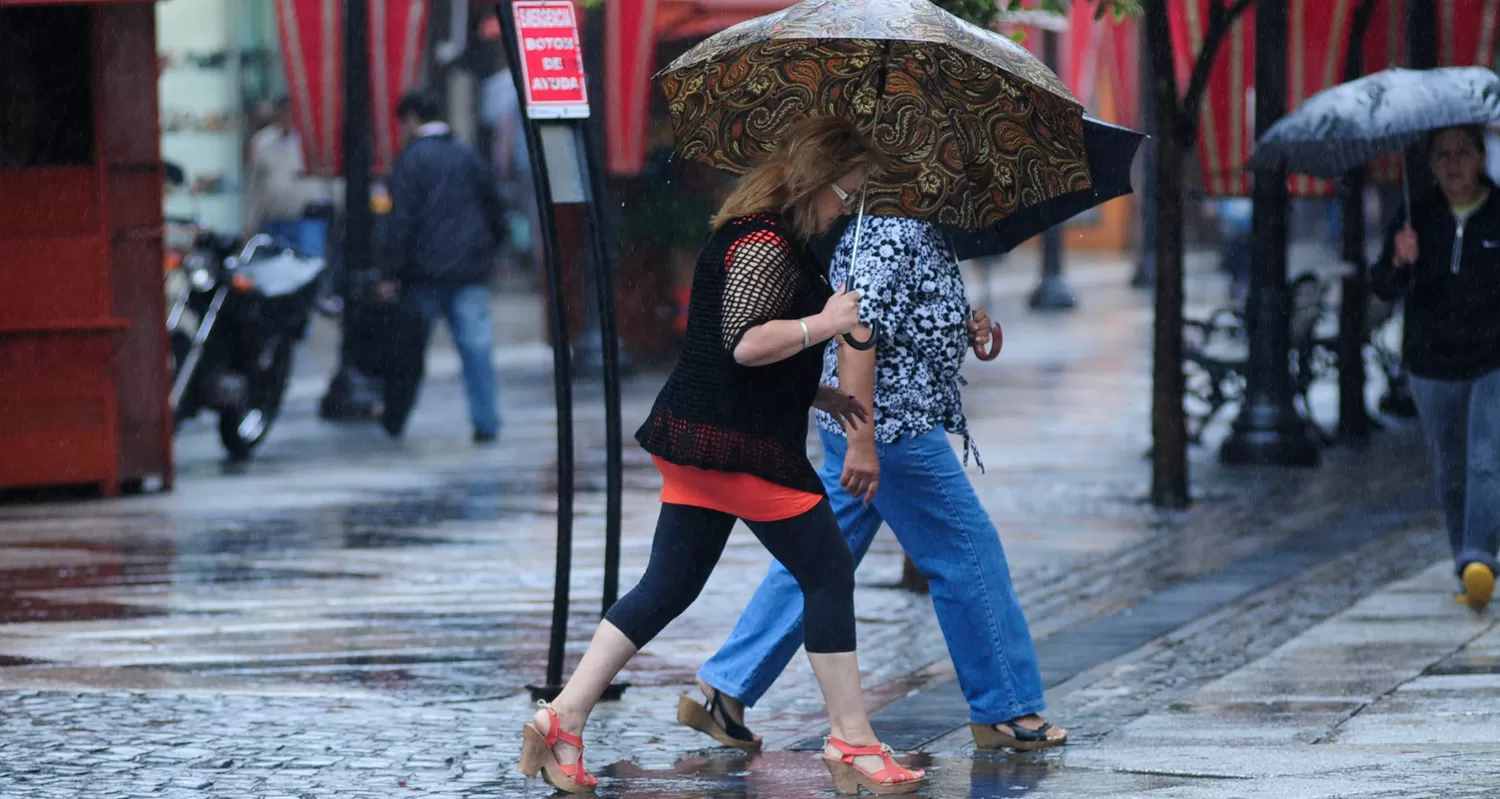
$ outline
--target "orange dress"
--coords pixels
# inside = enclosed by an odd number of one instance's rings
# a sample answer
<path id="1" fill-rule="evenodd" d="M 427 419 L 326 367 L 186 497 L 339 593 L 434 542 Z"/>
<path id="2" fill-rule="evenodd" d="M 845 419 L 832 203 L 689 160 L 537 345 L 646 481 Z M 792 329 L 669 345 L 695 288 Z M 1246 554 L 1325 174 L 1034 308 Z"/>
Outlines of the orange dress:
<path id="1" fill-rule="evenodd" d="M 783 486 L 746 473 L 711 470 L 672 463 L 654 455 L 652 460 L 663 476 L 662 503 L 700 507 L 729 514 L 748 521 L 771 522 L 793 518 L 809 511 L 824 499 L 824 495 Z"/>

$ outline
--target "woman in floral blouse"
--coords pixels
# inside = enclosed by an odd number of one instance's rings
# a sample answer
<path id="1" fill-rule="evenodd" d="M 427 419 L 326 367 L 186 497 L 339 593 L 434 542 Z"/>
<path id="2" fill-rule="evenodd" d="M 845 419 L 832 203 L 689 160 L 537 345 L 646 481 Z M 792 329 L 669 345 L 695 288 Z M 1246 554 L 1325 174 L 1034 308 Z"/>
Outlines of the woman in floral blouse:
<path id="1" fill-rule="evenodd" d="M 878 346 L 863 352 L 831 341 L 826 350 L 824 382 L 841 387 L 874 408 L 873 424 L 842 423 L 823 413 L 818 414 L 825 457 L 819 473 L 857 563 L 867 551 L 882 523 L 888 522 L 904 549 L 929 581 L 937 615 L 970 710 L 971 731 L 979 748 L 1043 749 L 1063 745 L 1068 733 L 1038 716 L 1045 707 L 1042 682 L 1029 629 L 1015 593 L 1000 539 L 963 468 L 971 453 L 982 470 L 962 409 L 960 368 L 969 346 L 989 344 L 990 318 L 980 309 L 970 319 L 958 263 L 939 227 L 907 218 L 865 218 L 857 262 L 850 268 L 856 226 L 850 224 L 834 255 L 829 280 L 863 292 L 861 322 L 880 323 Z M 710 713 L 679 714 L 683 721 L 729 744 L 755 749 L 760 739 L 743 726 L 743 709 L 756 703 L 795 654 L 801 641 L 802 603 L 797 583 L 781 564 L 775 562 L 724 647 L 700 669 L 699 679 Z M 948 441 L 948 432 L 965 439 L 963 464 Z"/>

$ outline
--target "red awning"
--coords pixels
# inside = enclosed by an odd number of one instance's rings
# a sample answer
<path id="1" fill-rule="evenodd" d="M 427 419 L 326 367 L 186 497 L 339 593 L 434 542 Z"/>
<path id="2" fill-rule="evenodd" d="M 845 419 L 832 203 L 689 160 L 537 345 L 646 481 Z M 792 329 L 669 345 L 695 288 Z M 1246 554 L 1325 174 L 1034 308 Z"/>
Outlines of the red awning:
<path id="1" fill-rule="evenodd" d="M 649 119 L 650 97 L 655 61 L 655 28 L 659 0 L 613 0 L 605 5 L 605 49 L 607 84 L 605 95 L 606 159 L 609 170 L 616 174 L 638 174 L 644 167 Z"/>
<path id="2" fill-rule="evenodd" d="M 302 135 L 308 172 L 323 175 L 340 174 L 342 163 L 343 99 L 343 0 L 276 0 L 283 62 L 296 124 Z M 374 143 L 374 167 L 379 174 L 388 172 L 400 143 L 394 112 L 402 93 L 415 85 L 421 67 L 428 5 L 426 0 L 369 0 L 369 40 Z"/>

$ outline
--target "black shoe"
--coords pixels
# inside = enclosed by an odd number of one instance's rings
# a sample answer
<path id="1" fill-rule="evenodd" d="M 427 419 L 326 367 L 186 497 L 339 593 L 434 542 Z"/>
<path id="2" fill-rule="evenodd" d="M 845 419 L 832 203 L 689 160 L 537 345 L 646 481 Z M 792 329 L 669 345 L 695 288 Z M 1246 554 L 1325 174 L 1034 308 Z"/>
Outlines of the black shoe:
<path id="1" fill-rule="evenodd" d="M 473 435 L 473 441 L 477 444 L 489 444 L 498 441 L 498 433 L 475 432 Z"/>

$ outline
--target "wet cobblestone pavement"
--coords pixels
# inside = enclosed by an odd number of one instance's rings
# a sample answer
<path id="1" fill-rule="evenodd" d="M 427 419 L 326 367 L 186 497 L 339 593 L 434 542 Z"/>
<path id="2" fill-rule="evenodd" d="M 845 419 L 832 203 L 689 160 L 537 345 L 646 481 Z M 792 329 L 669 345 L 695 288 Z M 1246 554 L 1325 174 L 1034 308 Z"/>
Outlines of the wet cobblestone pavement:
<path id="1" fill-rule="evenodd" d="M 927 598 L 895 589 L 901 552 L 884 533 L 862 568 L 857 597 L 862 666 L 880 722 L 890 730 L 938 715 L 937 732 L 914 757 L 932 768 L 932 797 L 1500 797 L 1500 635 L 1492 614 L 1475 618 L 1447 598 L 1436 514 L 1425 500 L 1427 473 L 1413 427 L 1396 424 L 1363 452 L 1332 449 L 1320 471 L 1222 471 L 1208 449 L 1195 452 L 1196 507 L 1166 515 L 1141 503 L 1147 475 L 1149 298 L 1122 290 L 1119 265 L 1075 270 L 1086 312 L 1064 317 L 1029 316 L 1018 293 L 1002 291 L 993 314 L 1006 323 L 1007 352 L 996 364 L 970 364 L 966 406 L 989 468 L 975 483 L 1002 534 L 1019 592 L 1050 668 L 1052 716 L 1073 730 L 1074 745 L 1047 755 L 978 754 L 942 697 L 952 675 Z M 552 408 L 545 362 L 522 358 L 502 369 L 503 442 L 487 449 L 468 444 L 461 393 L 450 377 L 433 381 L 404 441 L 390 442 L 374 428 L 324 425 L 303 396 L 252 463 L 226 467 L 208 425 L 189 426 L 180 437 L 181 476 L 175 493 L 99 502 L 0 504 L 0 797 L 509 797 L 549 793 L 513 773 L 529 684 L 543 677 L 553 578 Z M 607 797 L 800 797 L 832 794 L 818 757 L 792 748 L 822 730 L 821 703 L 806 662 L 799 658 L 750 719 L 769 751 L 749 760 L 673 724 L 676 696 L 724 636 L 768 562 L 751 536 L 736 535 L 704 596 L 621 676 L 634 685 L 620 702 L 601 705 L 587 733 Z M 577 391 L 581 464 L 569 652 L 576 657 L 598 617 L 602 574 L 602 420 L 586 383 Z M 1082 630 L 1121 635 L 1161 595 L 1213 582 L 1272 552 L 1298 558 L 1295 573 L 1203 605 L 1202 612 L 1097 663 L 1063 645 Z M 627 459 L 622 585 L 629 587 L 644 568 L 656 506 L 656 472 L 632 444 Z M 660 377 L 641 374 L 626 384 L 626 432 L 644 415 Z M 1332 534 L 1349 537 L 1346 550 L 1315 546 Z"/>

